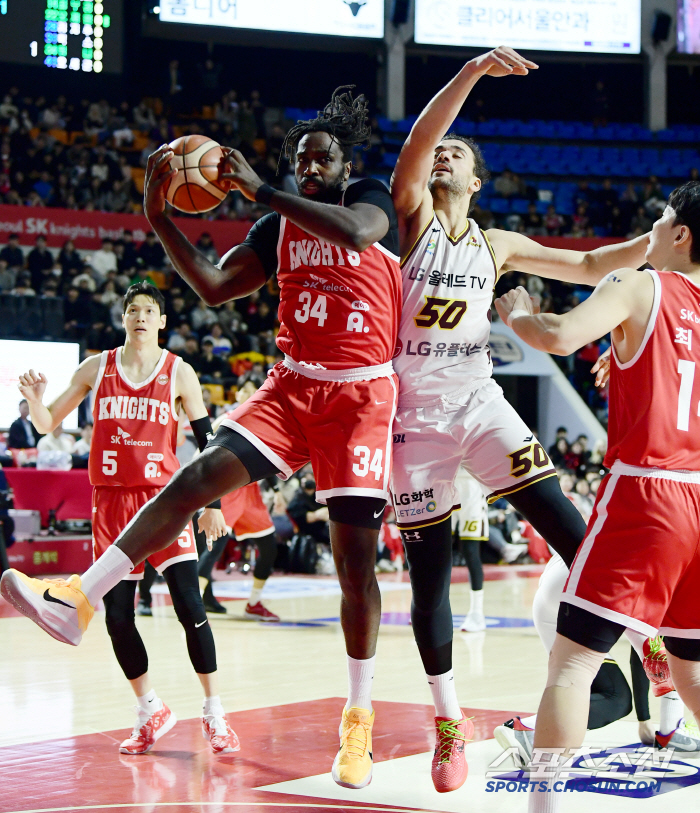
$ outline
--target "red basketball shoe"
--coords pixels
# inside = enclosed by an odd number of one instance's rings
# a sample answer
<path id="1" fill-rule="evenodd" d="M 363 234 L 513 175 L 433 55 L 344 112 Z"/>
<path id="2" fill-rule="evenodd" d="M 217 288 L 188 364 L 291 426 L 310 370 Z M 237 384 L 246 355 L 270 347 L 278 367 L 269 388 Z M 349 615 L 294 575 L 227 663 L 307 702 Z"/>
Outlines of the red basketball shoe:
<path id="1" fill-rule="evenodd" d="M 255 605 L 247 604 L 245 608 L 245 616 L 248 618 L 268 622 L 280 622 L 280 617 L 269 610 L 259 601 Z"/>
<path id="2" fill-rule="evenodd" d="M 162 703 L 162 708 L 150 714 L 146 711 L 137 706 L 137 720 L 130 737 L 122 742 L 119 749 L 120 753 L 134 755 L 147 753 L 152 748 L 156 741 L 171 730 L 177 722 L 177 718 L 166 705 Z"/>
<path id="3" fill-rule="evenodd" d="M 468 774 L 468 766 L 464 752 L 465 744 L 473 738 L 474 728 L 471 718 L 464 717 L 460 720 L 451 720 L 437 716 L 435 720 L 436 730 L 436 744 L 432 764 L 431 774 L 434 786 L 437 792 L 442 793 L 454 791 L 463 786 Z"/>
<path id="4" fill-rule="evenodd" d="M 660 697 L 675 690 L 671 677 L 667 657 L 667 653 L 661 635 L 654 638 L 650 638 L 645 641 L 643 647 L 644 658 L 643 667 L 651 683 L 651 687 L 655 697 Z"/>
<path id="5" fill-rule="evenodd" d="M 210 742 L 212 750 L 215 754 L 236 752 L 240 750 L 240 743 L 236 734 L 233 730 L 224 716 L 205 715 L 202 719 L 202 731 L 204 739 Z"/>

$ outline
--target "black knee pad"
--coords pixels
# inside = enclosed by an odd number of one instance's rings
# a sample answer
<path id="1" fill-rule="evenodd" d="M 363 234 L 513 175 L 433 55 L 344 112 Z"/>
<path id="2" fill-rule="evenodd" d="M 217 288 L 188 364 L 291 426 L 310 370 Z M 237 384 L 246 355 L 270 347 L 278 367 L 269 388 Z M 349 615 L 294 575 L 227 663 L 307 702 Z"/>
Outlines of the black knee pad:
<path id="1" fill-rule="evenodd" d="M 402 531 L 413 594 L 411 612 L 414 635 L 420 649 L 437 649 L 451 642 L 453 633 L 452 617 L 449 597 L 452 562 L 452 537 L 451 522 L 449 518 L 434 525 L 428 526 L 420 529 L 420 540 L 414 541 L 415 531 Z"/>
<path id="2" fill-rule="evenodd" d="M 198 674 L 208 674 L 216 671 L 216 654 L 213 636 L 200 595 L 197 570 L 197 562 L 193 560 L 174 563 L 163 572 L 168 585 L 176 614 L 185 631 L 188 651 L 193 667 Z"/>
<path id="3" fill-rule="evenodd" d="M 271 575 L 277 555 L 277 540 L 275 532 L 263 537 L 255 540 L 258 551 L 258 557 L 257 557 L 253 574 L 256 579 L 265 580 Z"/>
<path id="4" fill-rule="evenodd" d="M 664 636 L 664 643 L 668 652 L 675 657 L 684 660 L 696 662 L 700 662 L 700 640 L 696 639 L 688 639 L 669 636 Z"/>
<path id="5" fill-rule="evenodd" d="M 623 633 L 625 629 L 623 625 L 613 622 L 566 602 L 562 601 L 559 608 L 557 623 L 557 632 L 572 641 L 594 651 L 607 654 Z"/>
<path id="6" fill-rule="evenodd" d="M 355 496 L 328 497 L 327 503 L 330 521 L 336 522 L 356 527 L 376 530 L 380 529 L 383 519 L 386 501 L 378 498 Z"/>
<path id="7" fill-rule="evenodd" d="M 626 679 L 619 666 L 613 661 L 605 661 L 593 681 L 591 688 L 591 697 L 587 729 L 592 730 L 600 728 L 626 716 L 632 711 L 632 693 Z"/>
<path id="8" fill-rule="evenodd" d="M 105 618 L 107 630 L 110 637 L 115 655 L 119 664 L 128 680 L 133 680 L 148 672 L 148 659 L 144 644 L 135 624 L 134 601 L 136 585 L 136 581 L 124 580 L 117 585 L 104 596 L 104 600 L 106 612 Z"/>
<path id="9" fill-rule="evenodd" d="M 551 476 L 523 488 L 519 491 L 505 497 L 517 511 L 525 517 L 545 540 L 562 558 L 569 568 L 586 533 L 586 524 L 572 503 L 564 496 L 556 476 Z"/>

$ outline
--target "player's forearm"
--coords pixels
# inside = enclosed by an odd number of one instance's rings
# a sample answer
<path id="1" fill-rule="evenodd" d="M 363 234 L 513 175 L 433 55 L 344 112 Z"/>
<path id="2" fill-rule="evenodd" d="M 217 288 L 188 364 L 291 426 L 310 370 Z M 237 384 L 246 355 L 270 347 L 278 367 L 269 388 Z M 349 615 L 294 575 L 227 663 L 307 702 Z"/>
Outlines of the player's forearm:
<path id="1" fill-rule="evenodd" d="M 169 217 L 163 215 L 150 219 L 151 223 L 175 269 L 179 274 L 208 305 L 217 305 L 232 299 L 248 295 L 251 291 L 240 284 L 242 280 L 237 281 L 235 269 L 228 269 L 224 271 L 211 263 L 203 254 L 190 243 Z"/>
<path id="2" fill-rule="evenodd" d="M 55 419 L 49 408 L 40 401 L 28 401 L 29 410 L 32 423 L 36 430 L 42 434 L 48 434 L 61 422 L 62 418 Z"/>
<path id="3" fill-rule="evenodd" d="M 377 228 L 351 209 L 341 206 L 334 206 L 306 199 L 296 195 L 276 191 L 269 204 L 272 209 L 287 218 L 305 231 L 346 249 L 362 252 L 383 236 L 383 234 L 377 235 Z"/>
<path id="4" fill-rule="evenodd" d="M 608 274 L 621 268 L 639 268 L 645 264 L 645 257 L 649 242 L 650 234 L 646 234 L 629 241 L 600 247 L 586 254 L 586 263 L 591 279 L 591 285 L 595 286 Z"/>
<path id="5" fill-rule="evenodd" d="M 565 317 L 554 314 L 546 313 L 527 316 L 523 315 L 513 319 L 511 326 L 517 335 L 533 348 L 556 355 L 568 355 L 579 348 L 568 334 Z"/>
<path id="6" fill-rule="evenodd" d="M 435 95 L 424 109 L 411 129 L 407 144 L 432 158 L 435 147 L 458 115 L 469 94 L 482 74 L 476 68 L 473 63 L 469 61 L 452 80 Z"/>

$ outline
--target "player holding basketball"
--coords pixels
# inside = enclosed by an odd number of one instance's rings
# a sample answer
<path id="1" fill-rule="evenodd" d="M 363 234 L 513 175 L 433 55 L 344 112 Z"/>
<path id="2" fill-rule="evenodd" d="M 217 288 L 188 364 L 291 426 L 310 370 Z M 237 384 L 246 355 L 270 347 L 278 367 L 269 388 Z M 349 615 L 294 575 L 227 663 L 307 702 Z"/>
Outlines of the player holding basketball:
<path id="1" fill-rule="evenodd" d="M 230 178 L 248 199 L 265 203 L 275 211 L 256 222 L 243 244 L 230 250 L 217 268 L 189 243 L 165 213 L 164 186 L 172 176 L 167 145 L 149 158 L 144 209 L 180 275 L 211 305 L 251 294 L 277 271 L 280 294 L 278 347 L 286 354 L 254 396 L 227 417 L 205 451 L 179 471 L 153 501 L 145 506 L 112 546 L 83 577 L 83 592 L 58 591 L 80 613 L 42 600 L 46 582 L 5 578 L 4 589 L 22 610 L 60 638 L 68 627 L 77 643 L 91 613 L 89 607 L 143 559 L 176 539 L 195 510 L 228 492 L 272 475 L 287 478 L 310 460 L 317 480 L 317 499 L 328 505 L 332 548 L 342 593 L 341 618 L 348 658 L 349 696 L 342 715 L 340 748 L 333 764 L 334 781 L 351 788 L 365 787 L 372 779 L 372 726 L 371 689 L 381 602 L 374 570 L 378 535 L 388 494 L 392 427 L 397 397 L 397 382 L 391 362 L 395 347 L 401 298 L 397 217 L 387 189 L 379 182 L 368 178 L 348 187 L 353 146 L 366 142 L 370 134 L 365 98 L 338 91 L 316 119 L 297 124 L 286 137 L 287 154 L 294 163 L 299 195 L 281 193 L 264 184 L 236 150 L 229 155 Z"/>
<path id="2" fill-rule="evenodd" d="M 610 377 L 609 443 L 604 465 L 611 469 L 599 490 L 586 537 L 572 566 L 559 611 L 557 634 L 549 661 L 547 684 L 539 710 L 535 732 L 535 749 L 554 766 L 558 760 L 552 749 L 576 750 L 581 744 L 585 730 L 589 687 L 603 659 L 627 626 L 644 635 L 664 634 L 671 679 L 685 704 L 700 722 L 700 619 L 697 597 L 700 558 L 697 547 L 700 530 L 700 436 L 695 418 L 700 391 L 696 369 L 700 360 L 696 316 L 700 284 L 700 182 L 689 182 L 673 191 L 663 215 L 653 226 L 646 259 L 654 269 L 641 274 L 627 267 L 607 275 L 588 300 L 563 316 L 548 314 L 534 315 L 531 300 L 522 288 L 512 290 L 495 302 L 500 315 L 533 347 L 564 356 L 612 331 L 613 352 Z M 532 813 L 552 813 L 558 808 L 559 794 L 547 792 L 565 787 L 554 772 L 529 795 Z"/>
<path id="3" fill-rule="evenodd" d="M 97 561 L 143 505 L 156 496 L 180 466 L 175 455 L 179 411 L 185 410 L 201 448 L 205 445 L 212 429 L 202 398 L 200 385 L 192 367 L 158 345 L 158 330 L 165 327 L 164 298 L 157 288 L 145 282 L 132 285 L 124 296 L 122 321 L 126 334 L 124 346 L 86 359 L 79 367 L 66 390 L 47 407 L 41 402 L 48 379 L 32 370 L 20 377 L 19 389 L 28 401 L 33 424 L 49 433 L 92 392 L 94 425 L 89 462 L 90 481 L 93 487 L 93 555 Z M 148 560 L 167 582 L 177 617 L 184 628 L 190 659 L 204 690 L 203 731 L 216 754 L 240 749 L 238 739 L 226 721 L 218 692 L 216 655 L 213 637 L 198 590 L 197 557 L 192 526 L 188 524 L 172 544 L 148 554 Z M 145 646 L 135 625 L 134 606 L 136 582 L 143 577 L 143 561 L 102 592 L 106 613 L 106 624 L 117 659 L 137 698 L 137 720 L 131 737 L 120 744 L 121 754 L 144 754 L 176 724 L 176 717 L 152 689 Z M 212 536 L 225 533 L 225 522 L 219 508 L 210 507 L 202 519 Z M 42 600 L 57 601 L 47 589 Z"/>
<path id="4" fill-rule="evenodd" d="M 460 507 L 454 481 L 460 467 L 466 467 L 492 501 L 503 495 L 570 565 L 586 530 L 584 522 L 571 503 L 563 496 L 548 455 L 493 381 L 489 346 L 491 300 L 499 274 L 510 269 L 593 286 L 608 272 L 623 265 L 641 266 L 648 237 L 586 253 L 546 248 L 520 234 L 493 229 L 485 235 L 467 215 L 489 175 L 478 147 L 471 139 L 447 132 L 472 88 L 482 76 L 525 75 L 537 65 L 502 46 L 467 63 L 457 76 L 434 97 L 419 117 L 401 151 L 392 180 L 392 195 L 400 221 L 403 284 L 403 307 L 395 365 L 400 381 L 400 400 L 394 427 L 394 465 L 392 486 L 397 522 L 403 533 L 413 590 L 412 625 L 436 708 L 437 743 L 431 778 L 440 792 L 457 789 L 467 777 L 463 745 L 472 727 L 459 708 L 452 670 L 452 618 L 449 596 L 452 555 L 451 514 Z"/>

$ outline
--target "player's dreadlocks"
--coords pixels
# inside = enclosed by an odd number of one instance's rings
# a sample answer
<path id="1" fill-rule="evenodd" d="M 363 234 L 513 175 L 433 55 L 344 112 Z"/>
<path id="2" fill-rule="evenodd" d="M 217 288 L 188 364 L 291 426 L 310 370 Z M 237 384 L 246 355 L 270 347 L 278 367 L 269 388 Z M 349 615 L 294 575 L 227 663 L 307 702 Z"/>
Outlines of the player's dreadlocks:
<path id="1" fill-rule="evenodd" d="M 363 93 L 354 99 L 351 92 L 355 85 L 339 86 L 333 93 L 331 101 L 320 111 L 315 119 L 300 121 L 288 132 L 282 147 L 282 153 L 290 162 L 294 162 L 294 154 L 299 140 L 309 133 L 322 131 L 328 133 L 341 146 L 344 162 L 352 161 L 352 148 L 364 143 L 369 150 L 371 130 L 367 122 L 368 116 L 368 103 Z"/>

